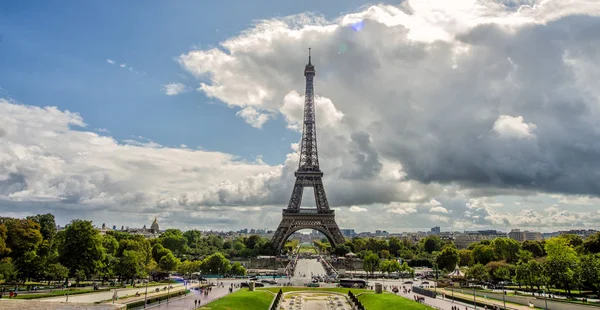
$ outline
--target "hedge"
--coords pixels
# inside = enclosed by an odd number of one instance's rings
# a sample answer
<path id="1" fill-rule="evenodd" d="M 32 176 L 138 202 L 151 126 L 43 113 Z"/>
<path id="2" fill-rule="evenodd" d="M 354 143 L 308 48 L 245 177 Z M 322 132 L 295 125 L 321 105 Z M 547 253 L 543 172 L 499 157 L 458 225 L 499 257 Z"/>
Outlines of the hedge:
<path id="1" fill-rule="evenodd" d="M 189 290 L 184 290 L 186 291 L 181 291 L 162 295 L 158 296 L 154 296 L 147 299 L 147 304 L 150 304 L 158 302 L 167 299 L 167 297 L 170 298 L 181 296 L 189 293 L 191 291 Z M 130 309 L 139 307 L 144 306 L 144 300 L 139 300 L 141 301 L 131 302 L 133 303 L 128 303 L 126 309 Z"/>

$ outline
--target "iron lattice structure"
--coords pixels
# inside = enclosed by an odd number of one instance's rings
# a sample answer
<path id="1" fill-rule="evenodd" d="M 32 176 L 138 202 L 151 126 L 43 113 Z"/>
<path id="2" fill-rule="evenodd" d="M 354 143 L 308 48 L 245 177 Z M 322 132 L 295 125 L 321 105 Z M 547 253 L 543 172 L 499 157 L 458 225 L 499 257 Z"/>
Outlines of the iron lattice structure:
<path id="1" fill-rule="evenodd" d="M 320 171 L 317 148 L 313 81 L 315 74 L 315 69 L 311 62 L 310 47 L 309 49 L 309 61 L 305 68 L 304 73 L 306 80 L 306 87 L 304 107 L 303 130 L 301 145 L 299 166 L 295 174 L 296 180 L 287 209 L 283 209 L 283 218 L 272 239 L 273 243 L 279 251 L 283 248 L 288 237 L 293 233 L 302 229 L 313 229 L 321 232 L 327 237 L 333 247 L 344 242 L 345 240 L 335 220 L 334 210 L 330 210 L 322 180 L 323 172 Z M 300 208 L 303 194 L 304 187 L 313 187 L 317 208 Z"/>

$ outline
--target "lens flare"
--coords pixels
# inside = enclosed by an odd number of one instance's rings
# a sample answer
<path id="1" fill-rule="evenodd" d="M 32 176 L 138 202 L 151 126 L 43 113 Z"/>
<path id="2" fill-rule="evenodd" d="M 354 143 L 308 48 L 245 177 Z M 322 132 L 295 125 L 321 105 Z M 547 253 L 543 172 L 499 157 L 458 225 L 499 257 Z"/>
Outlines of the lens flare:
<path id="1" fill-rule="evenodd" d="M 363 29 L 364 27 L 364 20 L 362 20 L 360 21 L 355 23 L 351 25 L 351 28 L 355 31 L 359 31 Z"/>

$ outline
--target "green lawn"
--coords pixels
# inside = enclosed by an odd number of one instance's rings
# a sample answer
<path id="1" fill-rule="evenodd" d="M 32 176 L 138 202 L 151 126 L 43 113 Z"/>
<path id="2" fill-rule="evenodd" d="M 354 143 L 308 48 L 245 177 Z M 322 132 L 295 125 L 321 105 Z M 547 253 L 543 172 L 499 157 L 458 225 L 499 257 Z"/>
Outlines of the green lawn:
<path id="1" fill-rule="evenodd" d="M 301 253 L 317 254 L 317 253 L 316 249 L 312 246 L 301 246 L 298 252 Z"/>
<path id="2" fill-rule="evenodd" d="M 27 294 L 19 293 L 15 299 L 35 299 L 51 297 L 62 296 L 64 295 L 66 299 L 67 290 L 56 290 L 46 293 L 35 293 Z M 108 291 L 109 289 L 94 290 L 92 289 L 69 289 L 69 295 L 75 295 L 89 293 L 95 293 L 99 292 Z"/>
<path id="3" fill-rule="evenodd" d="M 242 289 L 210 303 L 198 309 L 225 310 L 236 310 L 240 309 L 249 310 L 264 310 L 269 307 L 274 297 L 271 293 L 264 291 L 257 291 L 251 292 L 246 289 Z"/>
<path id="4" fill-rule="evenodd" d="M 346 294 L 351 290 L 354 294 L 358 294 L 364 292 L 373 292 L 370 290 L 365 289 L 347 288 L 336 288 L 304 287 L 270 287 L 268 288 L 259 288 L 256 290 L 266 290 L 275 293 L 279 292 L 280 289 L 282 289 L 283 293 L 298 291 L 316 291 L 331 292 L 335 292 L 339 293 Z"/>
<path id="5" fill-rule="evenodd" d="M 435 309 L 430 307 L 402 297 L 391 294 L 375 294 L 374 292 L 370 292 L 359 295 L 358 298 L 365 308 L 369 310 L 400 309 L 407 309 L 422 310 Z"/>

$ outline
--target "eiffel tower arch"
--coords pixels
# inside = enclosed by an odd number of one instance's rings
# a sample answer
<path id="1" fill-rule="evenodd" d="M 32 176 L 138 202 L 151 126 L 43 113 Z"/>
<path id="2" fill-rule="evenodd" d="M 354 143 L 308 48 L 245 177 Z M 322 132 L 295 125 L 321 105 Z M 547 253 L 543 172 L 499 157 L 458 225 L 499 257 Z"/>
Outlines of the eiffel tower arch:
<path id="1" fill-rule="evenodd" d="M 324 173 L 320 171 L 317 148 L 313 80 L 315 75 L 315 69 L 311 62 L 310 47 L 309 50 L 309 61 L 305 68 L 306 86 L 303 123 L 303 131 L 301 145 L 299 166 L 295 174 L 296 179 L 287 208 L 283 210 L 282 220 L 273 237 L 272 241 L 277 250 L 281 251 L 288 237 L 293 233 L 302 229 L 314 229 L 324 234 L 333 247 L 344 242 L 345 240 L 335 220 L 335 213 L 329 207 L 322 179 Z M 305 187 L 312 187 L 315 195 L 316 208 L 301 208 L 301 201 Z"/>

